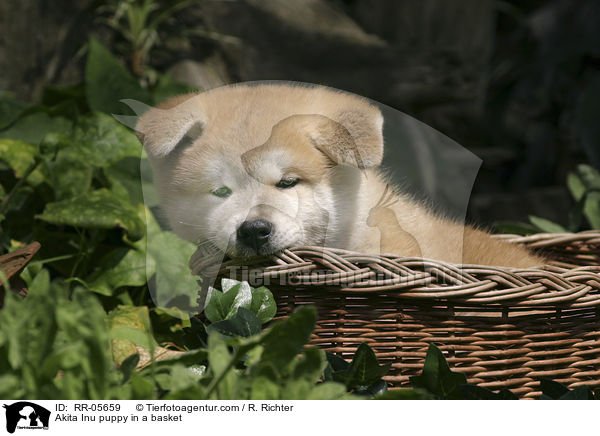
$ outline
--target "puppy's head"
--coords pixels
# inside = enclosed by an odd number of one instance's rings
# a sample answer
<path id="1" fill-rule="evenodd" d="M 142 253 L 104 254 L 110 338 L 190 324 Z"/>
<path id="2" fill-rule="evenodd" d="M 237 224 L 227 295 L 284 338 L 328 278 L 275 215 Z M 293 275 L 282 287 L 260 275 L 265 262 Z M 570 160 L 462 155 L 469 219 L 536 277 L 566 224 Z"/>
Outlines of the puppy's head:
<path id="1" fill-rule="evenodd" d="M 141 117 L 136 128 L 151 161 L 162 206 L 174 231 L 184 238 L 202 245 L 209 244 L 235 258 L 267 255 L 295 245 L 323 245 L 328 226 L 334 225 L 337 213 L 335 196 L 340 187 L 335 184 L 333 173 L 341 167 L 368 168 L 380 164 L 383 154 L 382 117 L 378 109 L 360 97 L 320 87 L 312 88 L 284 85 L 227 86 L 203 94 L 180 97 L 148 112 Z"/>

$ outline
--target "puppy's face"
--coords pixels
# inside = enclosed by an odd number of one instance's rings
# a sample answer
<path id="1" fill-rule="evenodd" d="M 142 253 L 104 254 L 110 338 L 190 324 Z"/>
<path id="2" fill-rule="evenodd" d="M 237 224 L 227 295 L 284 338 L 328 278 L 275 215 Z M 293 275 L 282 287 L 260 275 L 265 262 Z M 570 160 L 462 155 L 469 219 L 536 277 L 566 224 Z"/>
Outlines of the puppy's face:
<path id="1" fill-rule="evenodd" d="M 206 130 L 204 138 L 198 139 L 193 148 L 171 157 L 169 176 L 160 183 L 161 196 L 171 225 L 180 236 L 200 244 L 207 242 L 234 258 L 243 258 L 274 253 L 295 245 L 314 245 L 323 243 L 328 222 L 328 215 L 332 205 L 332 194 L 329 182 L 329 172 L 332 165 L 331 160 L 313 146 L 306 134 L 296 128 L 296 123 L 292 121 L 275 126 L 266 142 L 243 153 L 214 145 L 219 142 Z M 210 140 L 211 146 L 202 143 Z M 200 155 L 195 150 L 204 150 Z"/>
<path id="2" fill-rule="evenodd" d="M 136 129 L 141 133 L 152 164 L 162 206 L 174 231 L 180 236 L 201 246 L 213 247 L 233 258 L 244 258 L 271 254 L 296 245 L 323 245 L 331 218 L 336 214 L 335 195 L 336 187 L 331 178 L 339 163 L 360 168 L 381 160 L 382 149 L 380 113 L 360 99 L 361 104 L 373 110 L 373 129 L 369 129 L 369 114 L 346 111 L 344 115 L 350 128 L 326 115 L 316 114 L 296 114 L 308 111 L 300 106 L 313 89 L 295 90 L 291 87 L 279 86 L 265 90 L 233 88 L 223 91 L 214 98 L 201 94 L 168 109 L 154 109 L 140 120 Z M 373 152 L 358 149 L 355 140 L 360 134 Z M 284 101 L 287 94 L 288 101 L 298 97 L 296 105 Z M 356 134 L 350 132 L 356 123 L 360 124 Z M 334 97 L 350 97 L 328 91 Z M 366 131 L 374 137 L 369 142 Z"/>

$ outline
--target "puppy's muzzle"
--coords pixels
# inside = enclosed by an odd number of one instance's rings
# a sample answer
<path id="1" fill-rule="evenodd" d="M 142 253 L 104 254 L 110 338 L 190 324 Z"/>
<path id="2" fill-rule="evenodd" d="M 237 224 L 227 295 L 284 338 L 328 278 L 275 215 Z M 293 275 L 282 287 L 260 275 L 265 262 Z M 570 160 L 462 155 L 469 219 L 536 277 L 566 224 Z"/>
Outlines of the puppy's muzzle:
<path id="1" fill-rule="evenodd" d="M 237 240 L 244 245 L 254 249 L 257 253 L 262 246 L 268 242 L 273 230 L 273 225 L 268 221 L 261 219 L 251 221 L 244 221 L 237 230 Z"/>

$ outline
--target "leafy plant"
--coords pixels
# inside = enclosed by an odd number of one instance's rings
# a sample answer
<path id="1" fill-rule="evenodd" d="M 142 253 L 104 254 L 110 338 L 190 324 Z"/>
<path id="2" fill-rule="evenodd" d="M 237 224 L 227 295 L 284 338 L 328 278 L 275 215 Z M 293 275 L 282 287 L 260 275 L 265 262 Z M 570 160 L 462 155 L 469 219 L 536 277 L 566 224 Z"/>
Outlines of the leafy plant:
<path id="1" fill-rule="evenodd" d="M 153 48 L 160 40 L 158 31 L 161 25 L 175 13 L 193 4 L 195 0 L 180 0 L 166 3 L 162 3 L 156 0 L 117 0 L 110 3 L 103 8 L 105 13 L 110 17 L 104 20 L 106 24 L 118 33 L 126 43 L 125 51 L 127 56 L 129 65 L 133 73 L 138 77 L 142 78 L 146 77 L 148 68 L 147 63 L 149 54 Z"/>
<path id="2" fill-rule="evenodd" d="M 327 353 L 328 366 L 325 375 L 325 380 L 334 380 L 342 383 L 346 386 L 347 390 L 363 396 L 372 396 L 380 394 L 387 390 L 387 383 L 381 378 L 389 371 L 389 365 L 385 366 L 380 366 L 372 349 L 364 343 L 360 343 L 351 363 L 346 362 L 345 360 L 332 353 Z"/>

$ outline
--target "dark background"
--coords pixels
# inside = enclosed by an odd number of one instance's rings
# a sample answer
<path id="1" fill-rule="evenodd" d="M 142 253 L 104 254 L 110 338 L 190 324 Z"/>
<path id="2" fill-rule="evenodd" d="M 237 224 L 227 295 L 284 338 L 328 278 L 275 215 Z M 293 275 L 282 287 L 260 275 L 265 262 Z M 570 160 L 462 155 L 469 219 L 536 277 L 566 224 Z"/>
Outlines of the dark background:
<path id="1" fill-rule="evenodd" d="M 566 225 L 573 202 L 565 186 L 566 175 L 580 162 L 600 167 L 600 0 L 503 1 L 481 0 L 261 0 L 216 1 L 202 0 L 174 14 L 159 27 L 159 39 L 148 57 L 148 66 L 160 71 L 170 71 L 176 79 L 202 89 L 239 81 L 281 79 L 323 84 L 361 94 L 409 114 L 439 130 L 483 159 L 468 211 L 468 218 L 487 224 L 500 220 L 526 221 L 528 215 L 538 215 Z M 24 101 L 37 101 L 48 84 L 68 85 L 82 82 L 88 37 L 95 35 L 127 64 L 128 60 L 122 37 L 102 21 L 106 1 L 33 0 L 1 0 L 0 5 L 0 90 L 8 90 Z"/>

